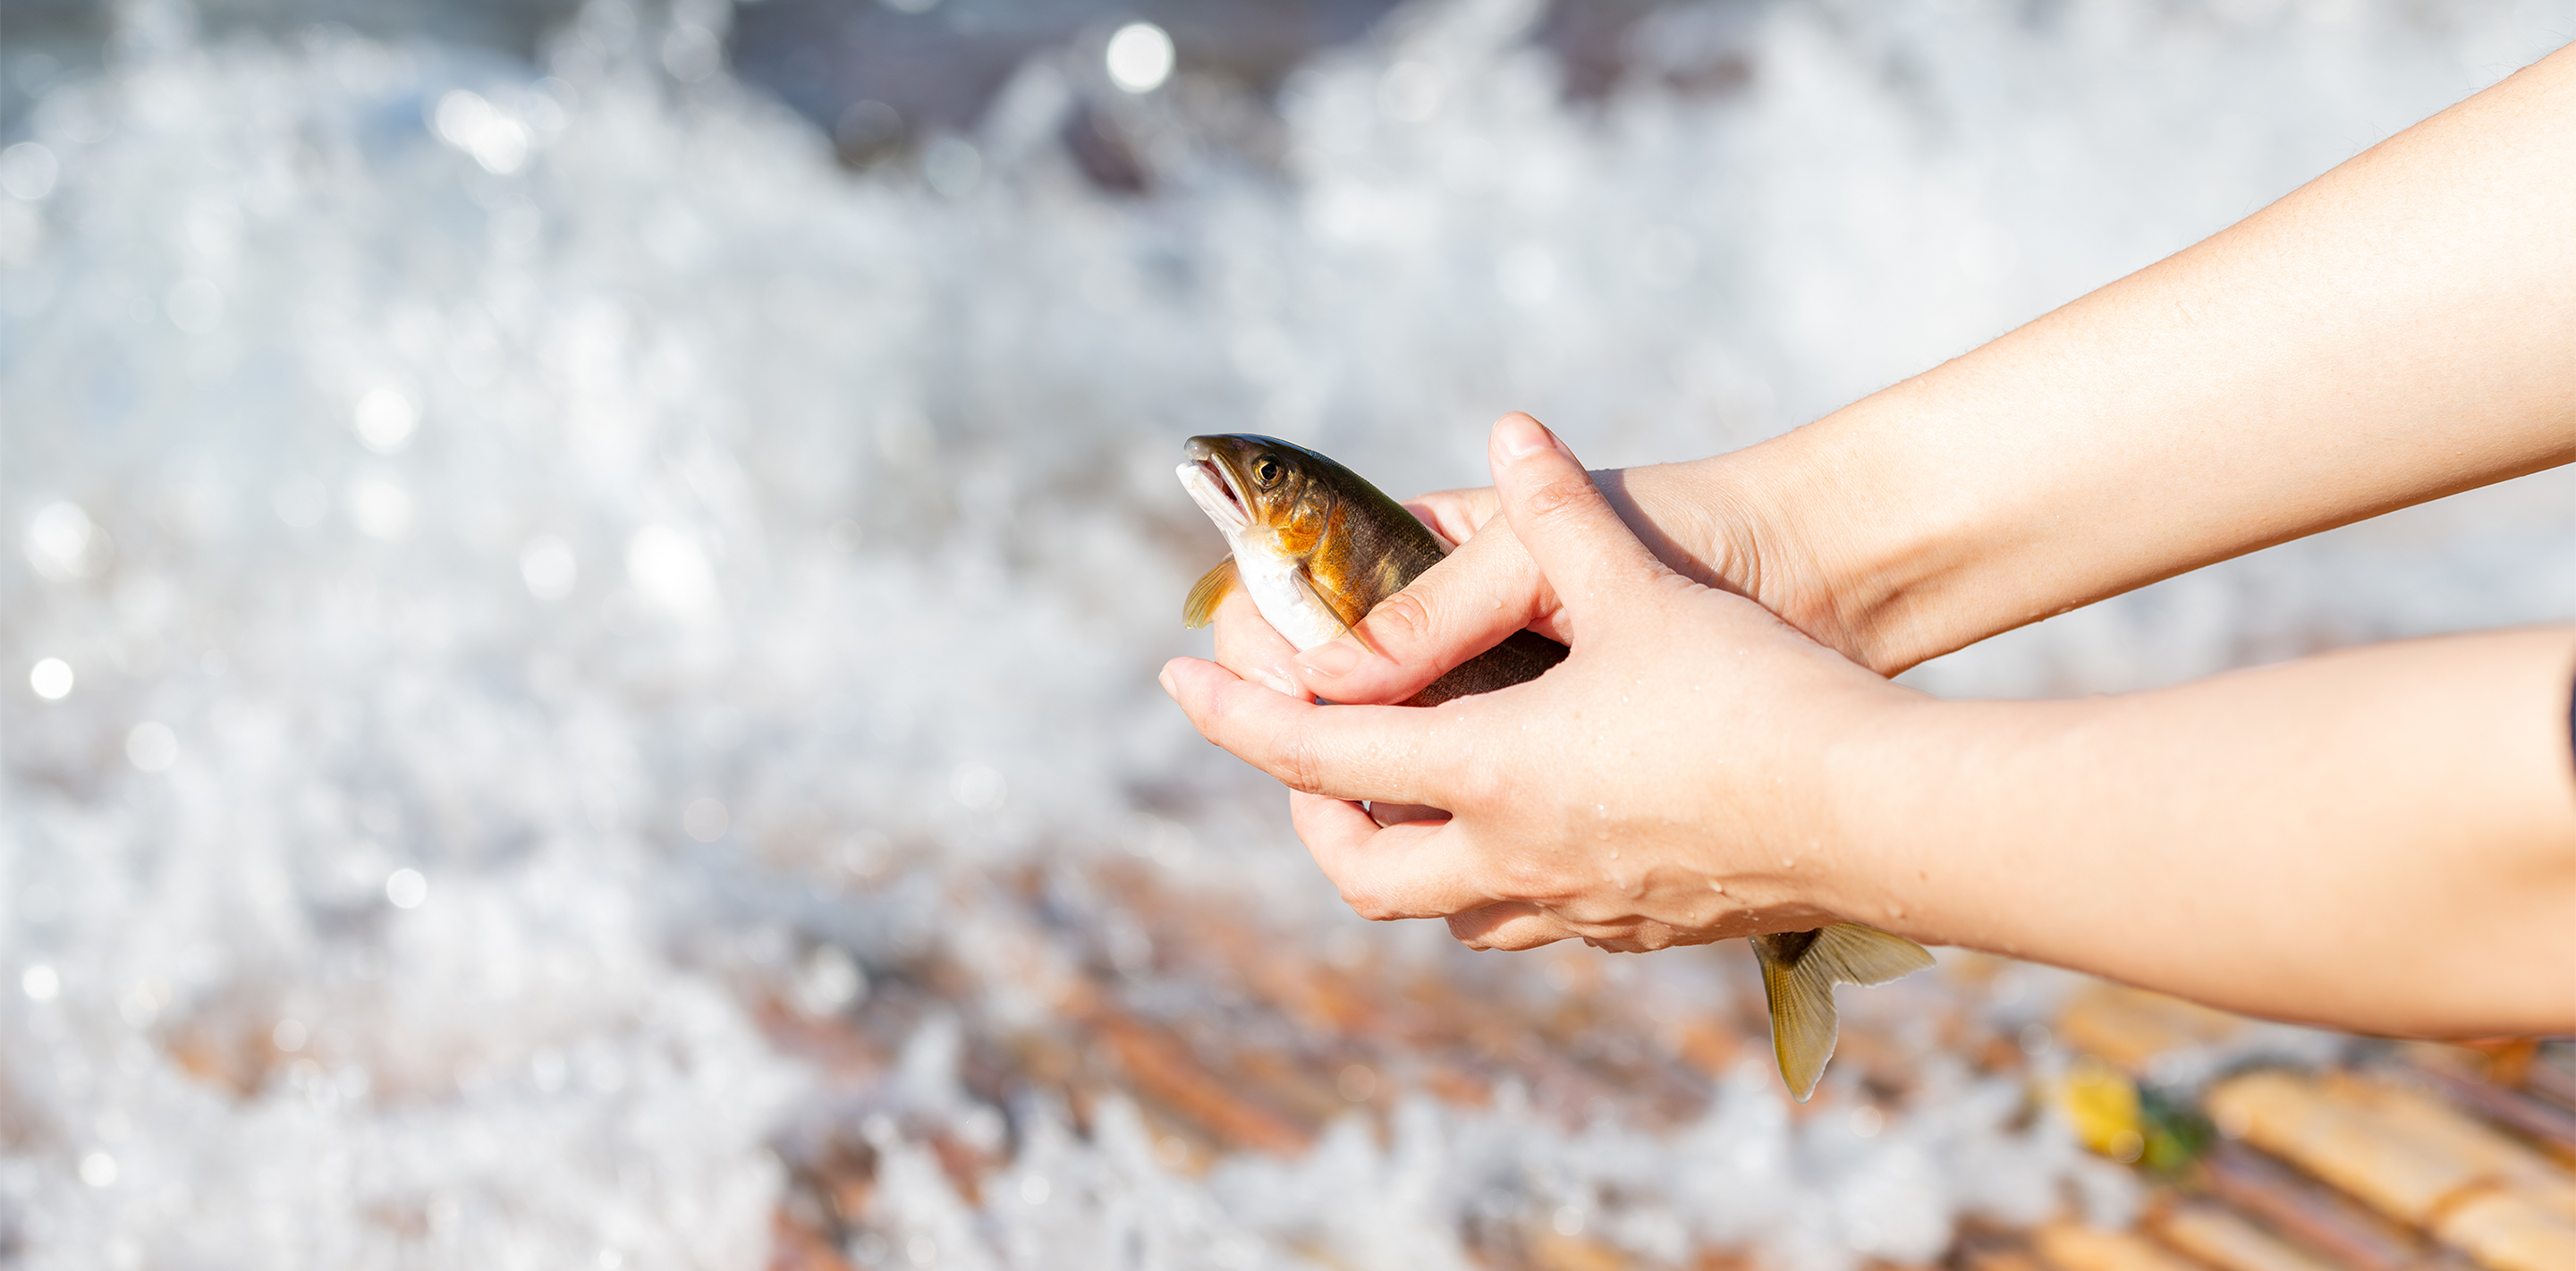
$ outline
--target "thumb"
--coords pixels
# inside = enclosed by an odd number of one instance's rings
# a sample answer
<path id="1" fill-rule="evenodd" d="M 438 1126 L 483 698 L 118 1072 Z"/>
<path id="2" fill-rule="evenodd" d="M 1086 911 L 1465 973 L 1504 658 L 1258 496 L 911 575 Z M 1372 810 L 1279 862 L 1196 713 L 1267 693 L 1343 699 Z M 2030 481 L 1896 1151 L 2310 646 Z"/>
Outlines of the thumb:
<path id="1" fill-rule="evenodd" d="M 1514 412 L 1496 422 L 1488 448 L 1502 513 L 1577 625 L 1593 610 L 1642 583 L 1670 572 L 1637 538 L 1560 440 L 1526 413 Z"/>

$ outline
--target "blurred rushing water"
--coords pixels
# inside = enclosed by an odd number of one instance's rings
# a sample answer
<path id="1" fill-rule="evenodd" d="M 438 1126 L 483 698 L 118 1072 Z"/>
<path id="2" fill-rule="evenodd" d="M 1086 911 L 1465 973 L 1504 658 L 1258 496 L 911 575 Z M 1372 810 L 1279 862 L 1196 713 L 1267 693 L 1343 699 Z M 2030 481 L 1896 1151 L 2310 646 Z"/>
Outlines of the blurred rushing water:
<path id="1" fill-rule="evenodd" d="M 935 105 L 789 63 L 818 7 L 208 6 L 141 0 L 109 9 L 14 5 L 0 204 L 0 495 L 15 549 L 1 568 L 0 1251 L 27 1266 L 754 1266 L 839 1152 L 864 1155 L 869 1193 L 826 1222 L 840 1256 L 881 1265 L 1464 1265 L 1477 1225 L 1518 1216 L 1652 1259 L 1715 1241 L 1803 1269 L 1933 1256 L 1960 1213 L 2027 1219 L 2069 1193 L 2115 1215 L 2121 1187 L 2016 1115 L 2012 1088 L 1942 1055 L 1930 988 L 1861 1003 L 1928 1075 L 1881 1121 L 1790 1121 L 1758 1058 L 1680 1094 L 1671 1122 L 1549 1106 L 1546 1081 L 1504 1073 L 1479 1103 L 1419 1094 L 1396 1043 L 1285 1037 L 1383 1122 L 1335 1121 L 1308 1150 L 1190 1162 L 1118 1093 L 1063 1103 L 1039 1043 L 1065 1029 L 1220 1017 L 1264 968 L 1402 968 L 1548 1003 L 1613 973 L 1640 1010 L 1700 1010 L 1736 991 L 1734 953 L 1462 960 L 1438 930 L 1360 925 L 1311 873 L 1266 783 L 1200 743 L 1152 685 L 1159 660 L 1195 647 L 1175 608 L 1217 541 L 1169 477 L 1181 436 L 1248 428 L 1309 440 L 1402 491 L 1478 481 L 1487 420 L 1529 408 L 1599 464 L 1695 456 L 1775 434 L 2180 247 L 2576 34 L 2571 4 L 2223 3 L 1627 5 L 1613 25 L 1512 3 L 1298 6 L 1290 33 L 1177 16 L 1178 70 L 1149 93 L 1110 82 L 1107 7 L 894 4 L 850 21 L 952 23 L 902 38 L 1028 29 L 980 92 Z M 2557 473 L 2284 548 L 2042 625 L 1918 673 L 1952 693 L 2114 690 L 2356 639 L 2576 615 L 2576 486 Z M 1272 936 L 1258 952 L 1193 963 L 1237 928 Z"/>

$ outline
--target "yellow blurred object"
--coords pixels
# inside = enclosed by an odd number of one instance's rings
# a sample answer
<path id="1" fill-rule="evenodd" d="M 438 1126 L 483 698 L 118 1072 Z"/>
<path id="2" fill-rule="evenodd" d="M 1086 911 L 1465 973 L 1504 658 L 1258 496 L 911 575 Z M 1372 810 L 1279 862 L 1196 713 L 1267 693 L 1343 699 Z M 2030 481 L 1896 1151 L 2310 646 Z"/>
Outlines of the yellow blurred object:
<path id="1" fill-rule="evenodd" d="M 2087 1056 L 2079 1057 L 2049 1091 L 2051 1103 L 2065 1116 L 2087 1148 L 2122 1163 L 2136 1162 L 2145 1148 L 2145 1133 L 2138 1090 L 2123 1073 L 2099 1060 Z"/>

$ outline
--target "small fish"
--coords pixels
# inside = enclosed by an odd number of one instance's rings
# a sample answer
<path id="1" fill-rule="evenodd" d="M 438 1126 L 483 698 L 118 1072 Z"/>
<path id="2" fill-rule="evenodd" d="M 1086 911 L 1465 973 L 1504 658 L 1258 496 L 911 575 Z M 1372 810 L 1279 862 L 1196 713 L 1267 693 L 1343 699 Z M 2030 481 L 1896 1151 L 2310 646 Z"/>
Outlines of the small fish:
<path id="1" fill-rule="evenodd" d="M 1319 453 L 1276 439 L 1247 433 L 1191 437 L 1177 471 L 1184 488 L 1224 534 L 1233 552 L 1194 584 L 1183 607 L 1188 626 L 1205 626 L 1224 597 L 1238 586 L 1248 593 L 1266 620 L 1301 651 L 1351 632 L 1369 611 L 1434 565 L 1450 549 L 1405 508 L 1349 469 Z M 1750 937 L 1763 977 L 1779 1070 L 1801 1102 L 1809 1097 L 1834 1049 L 1838 1030 L 1833 984 L 1880 984 L 1932 964 L 1928 951 L 1909 940 L 1859 924 L 1839 923 L 1817 929 Z M 1406 704 L 1426 706 L 1535 679 L 1569 654 L 1563 645 L 1524 630 L 1436 680 Z"/>

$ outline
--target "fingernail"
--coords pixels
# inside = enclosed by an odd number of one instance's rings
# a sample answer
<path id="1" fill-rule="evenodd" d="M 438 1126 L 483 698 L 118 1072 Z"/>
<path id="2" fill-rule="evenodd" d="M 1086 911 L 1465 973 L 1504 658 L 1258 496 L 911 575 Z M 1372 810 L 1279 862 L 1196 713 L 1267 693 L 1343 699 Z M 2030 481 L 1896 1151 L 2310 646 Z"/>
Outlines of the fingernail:
<path id="1" fill-rule="evenodd" d="M 1518 459 L 1542 449 L 1563 449 L 1552 433 L 1527 415 L 1515 413 L 1506 417 L 1498 423 L 1495 433 L 1496 440 L 1507 458 Z"/>
<path id="2" fill-rule="evenodd" d="M 1358 665 L 1361 657 L 1361 651 L 1350 641 L 1337 639 L 1315 647 L 1300 655 L 1297 661 L 1300 666 L 1323 678 L 1337 678 L 1348 673 Z"/>
<path id="3" fill-rule="evenodd" d="M 1160 672 L 1158 678 L 1161 685 L 1168 695 L 1177 696 L 1175 679 L 1168 667 Z"/>
<path id="4" fill-rule="evenodd" d="M 1279 668 L 1255 668 L 1250 676 L 1254 681 L 1283 694 L 1301 697 L 1305 696 Z"/>

